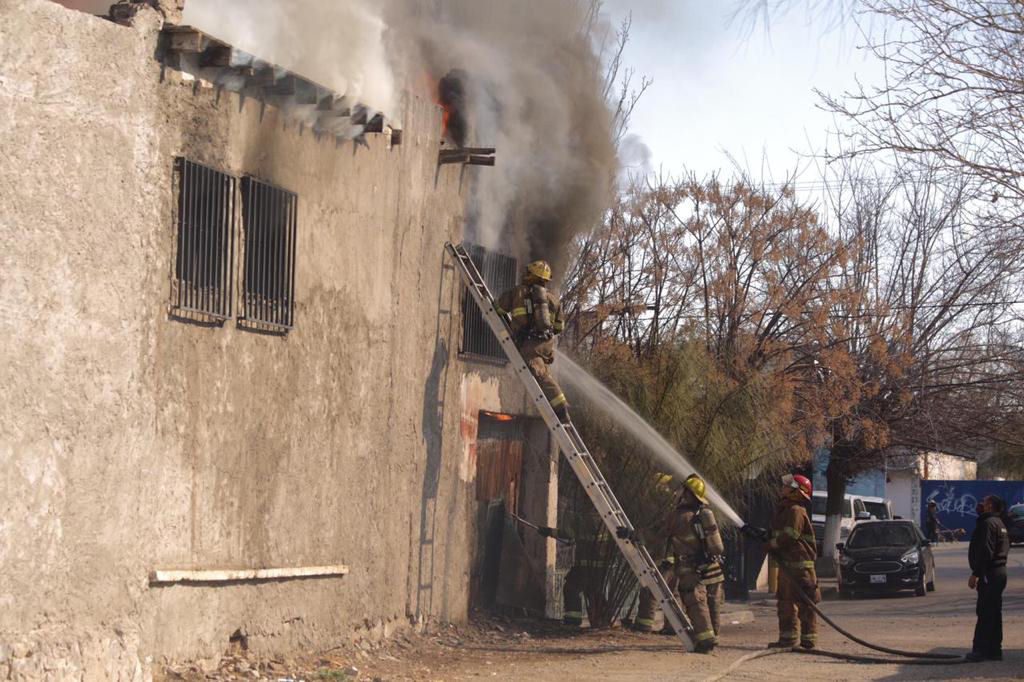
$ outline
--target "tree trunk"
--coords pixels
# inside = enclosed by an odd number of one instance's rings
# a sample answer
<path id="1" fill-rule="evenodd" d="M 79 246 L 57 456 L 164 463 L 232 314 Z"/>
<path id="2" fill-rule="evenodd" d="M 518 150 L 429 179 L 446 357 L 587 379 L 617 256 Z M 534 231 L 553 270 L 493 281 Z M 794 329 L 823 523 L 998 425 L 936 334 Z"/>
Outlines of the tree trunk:
<path id="1" fill-rule="evenodd" d="M 835 557 L 835 546 L 840 540 L 840 533 L 843 508 L 845 503 L 845 492 L 847 484 L 847 479 L 837 463 L 837 458 L 833 452 L 826 472 L 827 490 L 828 495 L 826 505 L 826 522 L 823 534 L 822 551 L 822 556 L 829 557 Z"/>

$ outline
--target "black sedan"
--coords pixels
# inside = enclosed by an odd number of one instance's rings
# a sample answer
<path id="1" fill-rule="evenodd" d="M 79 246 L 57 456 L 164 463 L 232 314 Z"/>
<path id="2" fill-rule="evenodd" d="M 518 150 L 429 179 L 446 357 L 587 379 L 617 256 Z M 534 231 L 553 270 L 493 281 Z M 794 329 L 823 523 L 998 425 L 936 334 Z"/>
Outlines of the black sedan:
<path id="1" fill-rule="evenodd" d="M 1008 510 L 1007 519 L 1007 527 L 1011 543 L 1015 545 L 1024 544 L 1024 503 L 1012 505 Z"/>
<path id="2" fill-rule="evenodd" d="M 854 526 L 845 543 L 837 543 L 837 576 L 840 595 L 850 597 L 859 592 L 888 592 L 902 590 L 914 590 L 916 595 L 921 596 L 935 589 L 935 565 L 930 543 L 923 535 L 915 523 L 904 520 L 886 520 L 882 521 L 861 521 Z"/>

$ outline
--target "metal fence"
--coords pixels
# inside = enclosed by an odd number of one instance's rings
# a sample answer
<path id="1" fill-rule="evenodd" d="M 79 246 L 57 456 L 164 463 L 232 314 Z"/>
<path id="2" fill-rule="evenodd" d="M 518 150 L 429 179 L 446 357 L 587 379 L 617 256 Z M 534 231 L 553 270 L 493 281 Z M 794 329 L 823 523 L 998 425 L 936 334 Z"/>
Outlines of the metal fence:
<path id="1" fill-rule="evenodd" d="M 172 291 L 172 306 L 179 311 L 206 315 L 219 320 L 229 319 L 232 313 L 233 289 L 236 183 L 234 177 L 178 156 L 175 160 L 178 186 L 178 236 L 175 269 L 175 285 Z"/>
<path id="2" fill-rule="evenodd" d="M 505 362 L 507 359 L 498 341 L 483 318 L 479 309 L 468 293 L 463 299 L 463 332 L 461 352 L 467 354 Z M 487 250 L 480 246 L 466 244 L 467 252 L 480 271 L 491 292 L 496 298 L 516 284 L 517 272 L 517 259 Z"/>
<path id="3" fill-rule="evenodd" d="M 244 261 L 243 322 L 286 332 L 294 326 L 295 263 L 297 228 L 297 194 L 247 176 L 242 179 L 243 221 L 245 231 Z"/>

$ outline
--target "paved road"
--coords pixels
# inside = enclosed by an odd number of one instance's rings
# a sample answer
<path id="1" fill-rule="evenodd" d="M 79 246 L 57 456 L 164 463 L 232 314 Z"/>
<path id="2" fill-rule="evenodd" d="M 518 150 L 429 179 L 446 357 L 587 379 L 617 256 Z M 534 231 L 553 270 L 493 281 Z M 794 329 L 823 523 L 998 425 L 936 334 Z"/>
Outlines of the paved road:
<path id="1" fill-rule="evenodd" d="M 458 651 L 441 670 L 435 669 L 433 679 L 459 680 L 476 678 L 549 680 L 561 682 L 579 679 L 628 680 L 702 680 L 723 672 L 743 656 L 757 652 L 778 635 L 773 601 L 742 607 L 754 610 L 754 623 L 729 624 L 722 634 L 722 644 L 712 656 L 682 655 L 672 641 L 653 635 L 641 636 L 630 633 L 598 633 L 534 640 L 523 648 L 488 647 Z M 969 649 L 975 620 L 975 593 L 968 589 L 967 543 L 936 547 L 936 591 L 917 598 L 912 593 L 862 598 L 850 601 L 830 600 L 823 603 L 823 610 L 856 635 L 899 649 L 963 654 Z M 871 680 L 1024 679 L 1024 547 L 1011 552 L 1010 580 L 1004 607 L 1004 661 L 973 664 L 912 665 L 895 663 L 877 664 L 853 663 L 788 652 L 748 661 L 728 674 L 727 680 Z M 821 649 L 859 655 L 873 654 L 824 625 L 820 637 Z"/>

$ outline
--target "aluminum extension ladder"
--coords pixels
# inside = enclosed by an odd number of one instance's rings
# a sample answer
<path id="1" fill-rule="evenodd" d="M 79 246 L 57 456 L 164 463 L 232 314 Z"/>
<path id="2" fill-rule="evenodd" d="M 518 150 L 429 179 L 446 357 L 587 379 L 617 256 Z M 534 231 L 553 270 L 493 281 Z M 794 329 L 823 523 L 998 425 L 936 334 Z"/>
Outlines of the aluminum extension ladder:
<path id="1" fill-rule="evenodd" d="M 468 291 L 509 359 L 513 370 L 519 377 L 552 435 L 589 497 L 611 535 L 642 586 L 650 591 L 688 652 L 694 649 L 694 637 L 692 625 L 643 544 L 618 537 L 617 531 L 622 528 L 632 532 L 634 528 L 576 429 L 573 425 L 560 422 L 519 352 L 511 336 L 510 330 L 502 316 L 497 313 L 493 297 L 479 270 L 463 246 L 446 243 L 446 249 L 454 258 Z"/>

